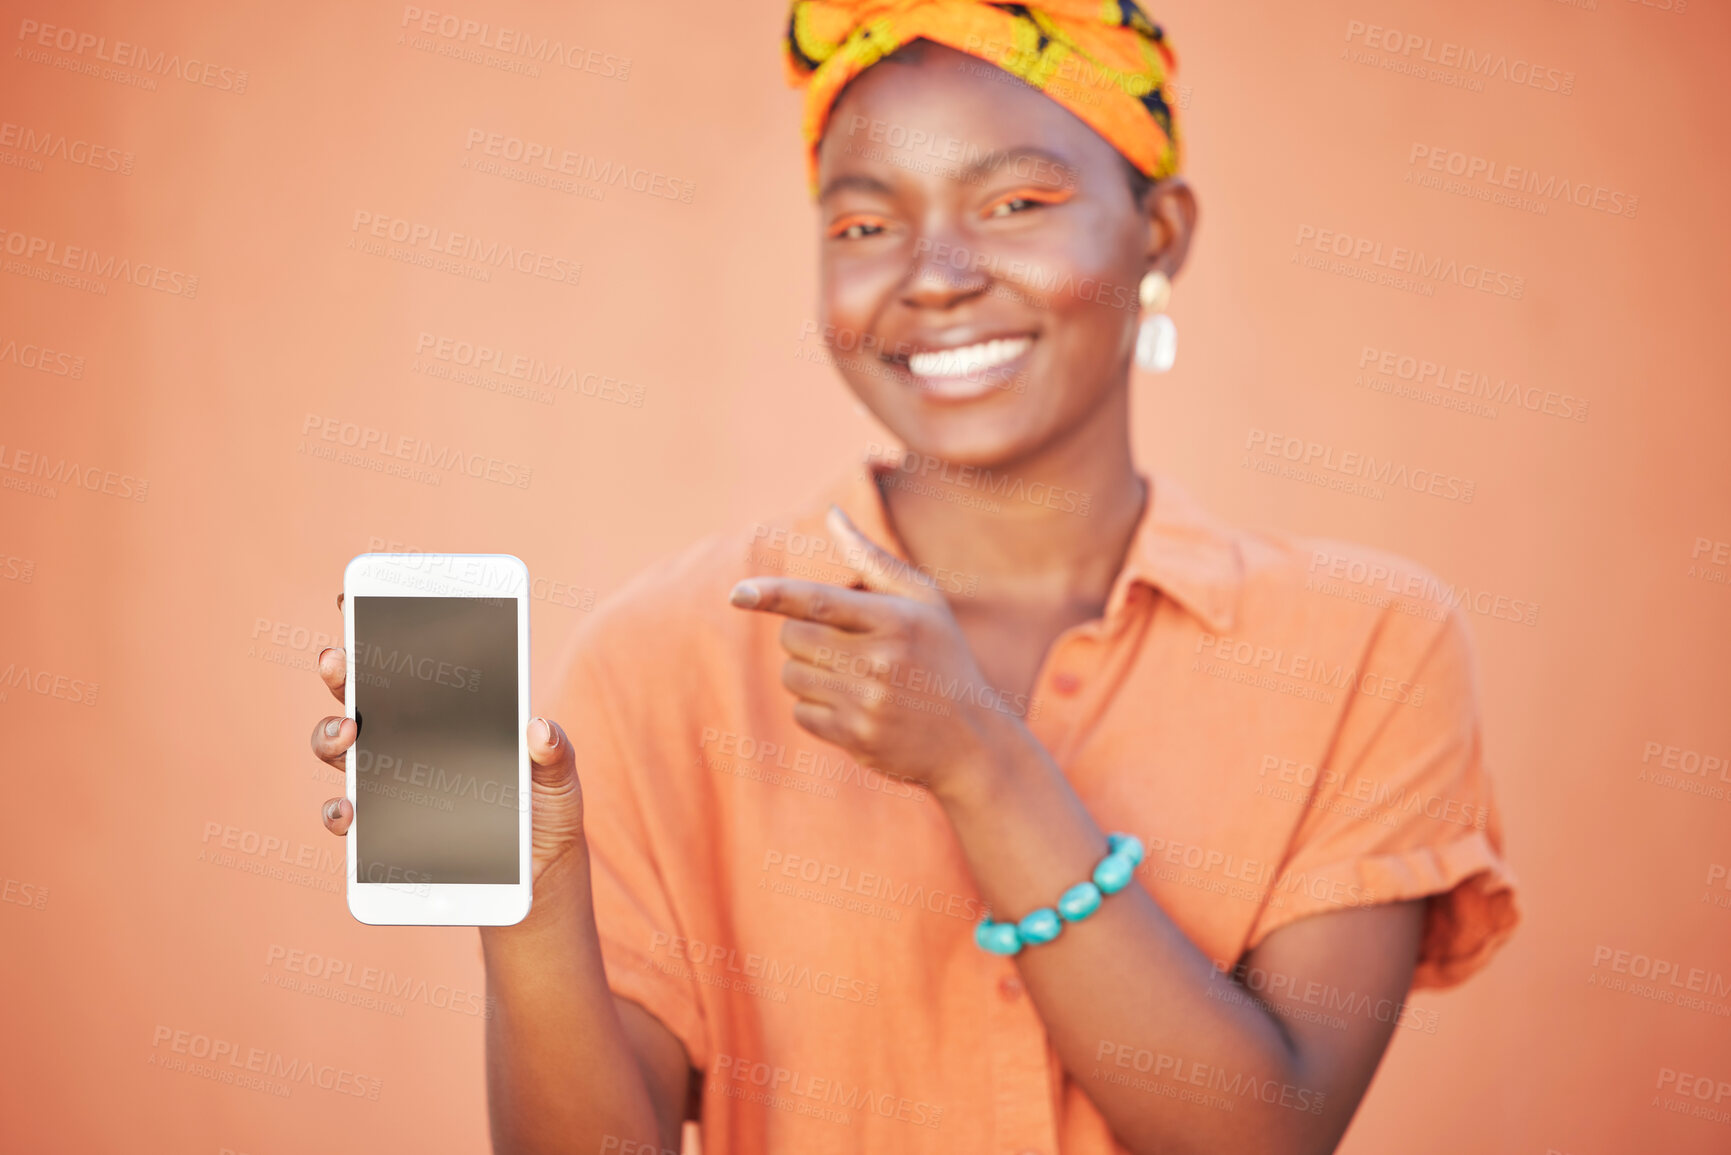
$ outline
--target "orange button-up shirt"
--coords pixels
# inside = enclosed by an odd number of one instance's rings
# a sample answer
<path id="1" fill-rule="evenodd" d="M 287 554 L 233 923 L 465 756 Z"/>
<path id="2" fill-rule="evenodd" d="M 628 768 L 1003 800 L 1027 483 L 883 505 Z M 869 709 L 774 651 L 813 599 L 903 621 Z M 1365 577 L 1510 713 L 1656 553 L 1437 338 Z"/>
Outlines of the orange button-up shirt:
<path id="1" fill-rule="evenodd" d="M 858 1152 L 1088 1155 L 1121 1151 L 1085 1091 L 1093 1072 L 1065 1073 L 1011 961 L 979 950 L 971 935 L 984 906 L 941 806 L 922 788 L 879 774 L 797 727 L 781 677 L 780 618 L 733 609 L 727 595 L 736 580 L 770 572 L 845 584 L 853 577 L 822 523 L 831 499 L 870 537 L 902 557 L 874 478 L 865 468 L 803 514 L 708 540 L 635 580 L 597 612 L 575 639 L 554 714 L 573 740 L 584 792 L 597 918 L 610 987 L 666 1024 L 704 1075 L 701 1128 L 704 1154 Z M 1148 850 L 1135 878 L 1223 973 L 1277 928 L 1318 911 L 1428 897 L 1430 902 L 1415 986 L 1451 986 L 1484 964 L 1517 921 L 1496 811 L 1481 760 L 1480 718 L 1467 633 L 1446 589 L 1412 564 L 1362 548 L 1237 530 L 1206 514 L 1167 478 L 1150 478 L 1150 498 L 1102 617 L 1065 631 L 1050 648 L 1030 697 L 992 703 L 1022 715 L 1103 829 L 1136 833 Z M 1126 1072 L 1169 1095 L 1197 1070 L 1181 1060 Z M 970 595 L 968 574 L 927 573 L 953 600 Z M 1377 1013 L 1337 991 L 1329 1013 Z"/>

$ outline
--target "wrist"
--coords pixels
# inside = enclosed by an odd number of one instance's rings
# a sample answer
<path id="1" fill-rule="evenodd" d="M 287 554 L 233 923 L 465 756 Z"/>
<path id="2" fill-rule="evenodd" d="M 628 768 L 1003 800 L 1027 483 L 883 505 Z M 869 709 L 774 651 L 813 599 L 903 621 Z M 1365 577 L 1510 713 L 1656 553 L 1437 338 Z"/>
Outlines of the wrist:
<path id="1" fill-rule="evenodd" d="M 952 817 L 965 813 L 978 813 L 992 808 L 994 800 L 1006 789 L 1010 789 L 1039 753 L 1037 743 L 1018 720 L 998 718 L 990 722 L 969 756 L 956 760 L 940 775 L 934 775 L 929 784 L 932 794 Z"/>
<path id="2" fill-rule="evenodd" d="M 490 956 L 496 951 L 530 949 L 545 940 L 560 940 L 585 918 L 592 918 L 588 849 L 580 833 L 571 844 L 533 878 L 531 908 L 520 922 L 506 926 L 479 927 L 484 953 Z"/>

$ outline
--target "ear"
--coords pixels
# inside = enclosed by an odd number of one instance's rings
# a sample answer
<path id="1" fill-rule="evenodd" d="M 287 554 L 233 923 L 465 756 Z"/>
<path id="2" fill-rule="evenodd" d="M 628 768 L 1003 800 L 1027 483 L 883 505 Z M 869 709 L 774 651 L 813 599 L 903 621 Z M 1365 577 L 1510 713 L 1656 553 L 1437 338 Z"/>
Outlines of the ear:
<path id="1" fill-rule="evenodd" d="M 1198 206 L 1193 190 L 1181 176 L 1172 176 L 1153 184 L 1146 194 L 1142 207 L 1148 223 L 1148 247 L 1146 255 L 1148 269 L 1163 271 L 1170 279 L 1175 280 L 1186 259 L 1198 218 Z"/>

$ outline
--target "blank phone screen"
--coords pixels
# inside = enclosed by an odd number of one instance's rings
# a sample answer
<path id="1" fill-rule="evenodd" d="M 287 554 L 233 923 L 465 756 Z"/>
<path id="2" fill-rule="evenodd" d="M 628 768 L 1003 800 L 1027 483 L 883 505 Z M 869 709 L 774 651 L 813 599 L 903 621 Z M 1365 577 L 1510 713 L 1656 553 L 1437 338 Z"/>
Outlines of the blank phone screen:
<path id="1" fill-rule="evenodd" d="M 359 596 L 354 599 L 354 701 L 360 729 L 355 745 L 357 881 L 361 884 L 515 884 L 519 882 L 518 693 L 518 611 L 515 599 Z"/>

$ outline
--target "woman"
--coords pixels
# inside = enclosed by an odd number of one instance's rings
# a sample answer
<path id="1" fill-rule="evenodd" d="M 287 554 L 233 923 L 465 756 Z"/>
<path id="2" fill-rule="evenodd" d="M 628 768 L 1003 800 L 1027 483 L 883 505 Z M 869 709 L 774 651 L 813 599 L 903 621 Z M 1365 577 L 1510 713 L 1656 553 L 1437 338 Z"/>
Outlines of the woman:
<path id="1" fill-rule="evenodd" d="M 491 998 L 487 1080 L 497 1151 L 672 1151 L 686 1119 L 699 1120 L 705 1152 L 1327 1152 L 1339 1141 L 1396 1027 L 1425 1027 L 1403 1003 L 1410 986 L 1455 984 L 1485 962 L 1517 920 L 1480 748 L 1470 652 L 1460 618 L 1399 597 L 1381 607 L 1306 587 L 1367 560 L 1398 576 L 1421 572 L 1366 550 L 1235 530 L 1203 513 L 1170 481 L 1138 472 L 1130 451 L 1130 366 L 1170 357 L 1162 297 L 1184 262 L 1198 209 L 1176 169 L 1164 37 L 1131 3 L 1055 0 L 1042 7 L 861 1 L 793 4 L 787 61 L 807 97 L 806 128 L 821 224 L 823 325 L 847 384 L 906 450 L 868 465 L 806 513 L 708 541 L 632 583 L 580 631 L 554 722 L 533 721 L 535 907 L 521 925 L 481 931 Z M 314 733 L 316 753 L 338 766 L 355 726 L 330 717 Z M 320 674 L 341 699 L 344 655 L 323 653 Z M 325 824 L 342 834 L 353 811 L 335 798 Z"/>

